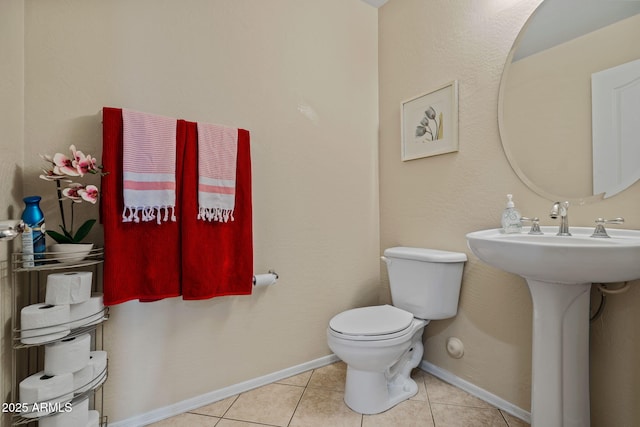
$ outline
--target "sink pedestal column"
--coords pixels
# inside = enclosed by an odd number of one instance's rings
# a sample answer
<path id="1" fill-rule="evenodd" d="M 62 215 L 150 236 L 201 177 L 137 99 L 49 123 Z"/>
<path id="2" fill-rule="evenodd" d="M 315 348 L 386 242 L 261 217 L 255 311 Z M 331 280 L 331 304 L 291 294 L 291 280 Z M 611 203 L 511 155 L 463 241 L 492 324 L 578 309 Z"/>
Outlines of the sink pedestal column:
<path id="1" fill-rule="evenodd" d="M 591 283 L 567 284 L 549 283 L 531 279 L 526 279 L 533 301 L 532 386 L 531 416 L 532 420 L 532 427 L 588 427 L 590 423 L 589 382 L 589 308 Z"/>

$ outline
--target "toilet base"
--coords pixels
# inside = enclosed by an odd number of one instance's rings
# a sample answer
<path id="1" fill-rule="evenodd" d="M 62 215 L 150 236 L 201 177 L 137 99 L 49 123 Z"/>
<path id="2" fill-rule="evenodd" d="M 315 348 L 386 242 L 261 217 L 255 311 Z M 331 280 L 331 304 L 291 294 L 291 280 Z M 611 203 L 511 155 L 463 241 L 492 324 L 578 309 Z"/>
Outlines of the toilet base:
<path id="1" fill-rule="evenodd" d="M 384 373 L 379 373 L 360 371 L 348 367 L 344 400 L 348 407 L 357 413 L 366 414 L 375 414 L 386 411 L 401 402 L 415 395 L 418 391 L 418 387 L 414 380 L 407 378 L 404 380 L 402 385 L 393 385 L 389 384 Z"/>
<path id="2" fill-rule="evenodd" d="M 348 407 L 361 414 L 377 414 L 385 411 L 417 394 L 418 388 L 416 383 L 410 376 L 412 369 L 418 366 L 422 358 L 424 350 L 421 340 L 422 336 L 422 327 L 419 332 L 414 335 L 411 346 L 393 366 L 383 372 L 377 372 L 358 370 L 348 365 L 347 369 L 344 400 Z"/>

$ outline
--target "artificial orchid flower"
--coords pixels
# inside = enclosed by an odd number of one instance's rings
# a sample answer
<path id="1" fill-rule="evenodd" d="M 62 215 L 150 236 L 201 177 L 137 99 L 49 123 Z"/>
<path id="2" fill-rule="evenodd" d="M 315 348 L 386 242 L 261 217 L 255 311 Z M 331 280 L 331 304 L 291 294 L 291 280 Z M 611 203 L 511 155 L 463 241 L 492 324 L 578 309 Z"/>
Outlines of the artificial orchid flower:
<path id="1" fill-rule="evenodd" d="M 54 167 L 53 172 L 57 175 L 80 176 L 77 170 L 73 164 L 73 160 L 61 153 L 56 153 L 53 158 Z"/>
<path id="2" fill-rule="evenodd" d="M 55 181 L 64 178 L 64 175 L 59 175 L 54 172 L 55 166 L 53 159 L 50 155 L 40 155 L 41 158 L 51 164 L 50 169 L 41 169 L 45 173 L 40 175 L 40 178 L 46 180 L 51 181 Z"/>
<path id="3" fill-rule="evenodd" d="M 75 203 L 79 203 L 83 200 L 80 193 L 83 189 L 85 187 L 78 183 L 72 183 L 66 188 L 62 190 L 62 195 L 71 200 Z"/>
<path id="4" fill-rule="evenodd" d="M 99 195 L 98 187 L 94 185 L 85 185 L 71 181 L 68 177 L 82 177 L 88 173 L 95 174 L 100 172 L 101 166 L 97 166 L 97 160 L 90 155 L 86 155 L 81 151 L 76 149 L 75 144 L 69 147 L 71 154 L 71 158 L 57 152 L 53 157 L 48 155 L 40 155 L 44 160 L 50 164 L 48 169 L 44 169 L 39 178 L 49 181 L 55 181 L 62 224 L 60 226 L 62 233 L 47 229 L 47 234 L 59 243 L 79 243 L 85 238 L 96 221 L 95 219 L 86 220 L 74 233 L 74 206 L 85 201 L 95 205 Z M 70 199 L 71 203 L 70 228 L 67 227 L 63 203 L 64 199 Z M 64 190 L 61 185 L 62 180 L 70 183 Z"/>
<path id="5" fill-rule="evenodd" d="M 90 158 L 79 157 L 75 162 L 75 165 L 76 169 L 80 176 L 83 176 L 91 171 L 93 165 Z"/>
<path id="6" fill-rule="evenodd" d="M 73 164 L 77 171 L 80 176 L 83 176 L 87 173 L 96 173 L 96 161 L 89 155 L 85 156 L 83 152 L 76 149 L 74 145 L 71 145 L 70 148 L 74 157 Z"/>
<path id="7" fill-rule="evenodd" d="M 94 185 L 88 185 L 82 189 L 78 189 L 78 193 L 84 201 L 94 204 L 97 202 L 99 192 L 97 187 Z"/>

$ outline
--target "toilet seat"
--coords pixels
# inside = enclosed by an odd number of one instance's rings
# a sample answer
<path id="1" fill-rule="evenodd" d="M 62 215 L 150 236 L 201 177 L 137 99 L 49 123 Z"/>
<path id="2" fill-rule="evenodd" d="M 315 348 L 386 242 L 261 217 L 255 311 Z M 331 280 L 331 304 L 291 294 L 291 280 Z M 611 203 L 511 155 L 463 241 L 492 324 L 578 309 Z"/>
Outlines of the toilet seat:
<path id="1" fill-rule="evenodd" d="M 412 314 L 406 311 L 390 305 L 376 306 L 359 308 L 348 310 L 337 315 L 332 318 L 329 323 L 330 330 L 338 336 L 344 339 L 363 341 L 384 340 L 399 337 L 408 333 L 412 332 L 413 328 L 411 328 L 414 318 Z"/>

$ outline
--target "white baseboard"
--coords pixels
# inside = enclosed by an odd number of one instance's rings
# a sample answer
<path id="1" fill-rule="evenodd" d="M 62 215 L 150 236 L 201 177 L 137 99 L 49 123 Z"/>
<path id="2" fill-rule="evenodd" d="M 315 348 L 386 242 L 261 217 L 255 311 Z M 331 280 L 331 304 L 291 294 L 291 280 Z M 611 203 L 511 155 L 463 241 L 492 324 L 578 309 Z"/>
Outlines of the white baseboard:
<path id="1" fill-rule="evenodd" d="M 138 427 L 153 423 L 212 403 L 243 392 L 275 382 L 294 375 L 331 364 L 340 359 L 333 354 L 260 377 L 249 380 L 191 398 L 126 419 L 114 422 L 109 422 L 109 427 Z M 457 387 L 506 412 L 528 423 L 531 419 L 530 413 L 495 395 L 435 365 L 423 360 L 418 367 L 452 385 Z"/>
<path id="2" fill-rule="evenodd" d="M 109 422 L 109 427 L 139 427 L 171 417 L 212 403 L 243 392 L 272 383 L 297 374 L 331 364 L 339 360 L 337 356 L 332 354 L 305 363 L 243 382 L 184 400 L 171 405 L 156 409 L 124 420 L 113 422 Z"/>
<path id="3" fill-rule="evenodd" d="M 531 414 L 528 412 L 499 397 L 435 365 L 423 360 L 419 366 L 423 370 L 458 388 L 463 390 L 480 399 L 530 424 L 531 422 Z"/>

